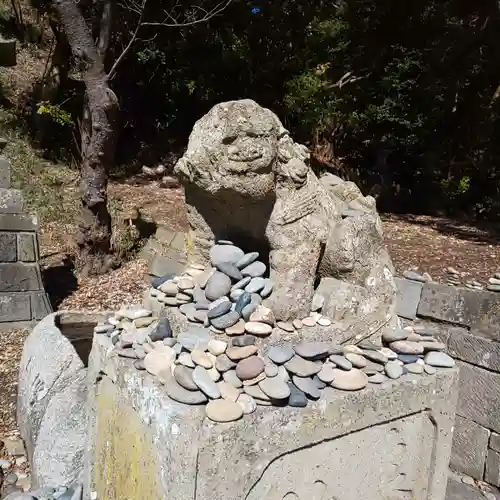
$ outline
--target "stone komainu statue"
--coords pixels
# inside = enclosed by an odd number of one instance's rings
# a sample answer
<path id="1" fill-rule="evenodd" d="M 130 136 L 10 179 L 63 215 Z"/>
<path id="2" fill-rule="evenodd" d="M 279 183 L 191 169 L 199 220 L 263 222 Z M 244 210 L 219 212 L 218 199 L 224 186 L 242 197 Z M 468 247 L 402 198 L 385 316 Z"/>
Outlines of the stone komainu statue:
<path id="1" fill-rule="evenodd" d="M 295 143 L 274 113 L 251 100 L 224 102 L 215 106 L 194 125 L 186 152 L 176 165 L 175 170 L 185 187 L 190 232 L 189 261 L 209 264 L 209 248 L 219 239 L 230 239 L 247 251 L 258 251 L 269 256 L 270 276 L 276 286 L 268 304 L 278 319 L 287 320 L 304 317 L 309 314 L 314 293 L 324 297 L 322 312 L 347 332 L 342 338 L 365 337 L 394 319 L 395 288 L 392 263 L 383 242 L 383 233 L 374 198 L 363 196 L 356 185 L 329 174 L 318 179 L 309 166 L 309 152 L 305 146 Z"/>

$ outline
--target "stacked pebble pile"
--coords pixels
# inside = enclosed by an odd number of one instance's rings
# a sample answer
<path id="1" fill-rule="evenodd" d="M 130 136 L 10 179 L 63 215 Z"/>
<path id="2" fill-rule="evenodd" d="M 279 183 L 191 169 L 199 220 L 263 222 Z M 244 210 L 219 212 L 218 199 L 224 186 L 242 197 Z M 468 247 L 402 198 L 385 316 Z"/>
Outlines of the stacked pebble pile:
<path id="1" fill-rule="evenodd" d="M 166 277 L 155 282 L 153 294 L 167 305 L 178 307 L 193 324 L 175 336 L 167 318 L 154 318 L 151 311 L 138 306 L 123 309 L 95 329 L 96 333 L 109 335 L 119 356 L 131 358 L 136 369 L 146 370 L 160 381 L 171 399 L 186 404 L 206 404 L 206 416 L 216 422 L 230 422 L 255 411 L 257 406 L 276 406 L 306 407 L 309 400 L 318 400 L 326 386 L 343 391 L 358 391 L 370 384 L 380 384 L 407 374 L 434 374 L 437 368 L 454 367 L 455 361 L 444 352 L 445 345 L 434 338 L 434 330 L 417 327 L 389 332 L 382 337 L 383 346 L 365 340 L 357 345 L 337 345 L 327 342 L 310 342 L 267 344 L 264 339 L 272 333 L 275 320 L 272 311 L 260 304 L 261 299 L 272 294 L 273 283 L 264 276 L 267 267 L 258 261 L 257 253 L 245 254 L 234 245 L 219 245 L 212 248 L 211 259 L 216 270 L 207 271 L 193 264 L 181 277 Z M 306 319 L 279 325 L 284 332 L 318 324 L 329 325 L 330 321 L 314 310 Z M 312 309 L 321 310 L 321 300 L 315 297 Z"/>

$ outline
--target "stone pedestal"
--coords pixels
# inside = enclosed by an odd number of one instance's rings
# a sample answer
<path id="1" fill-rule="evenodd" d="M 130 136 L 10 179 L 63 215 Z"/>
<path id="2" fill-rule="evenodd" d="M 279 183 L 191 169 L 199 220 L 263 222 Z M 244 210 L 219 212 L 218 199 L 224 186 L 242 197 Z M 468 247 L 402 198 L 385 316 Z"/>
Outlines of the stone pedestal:
<path id="1" fill-rule="evenodd" d="M 44 290 L 38 261 L 39 257 L 38 238 L 38 220 L 36 216 L 23 215 L 23 199 L 21 191 L 10 188 L 10 163 L 4 158 L 0 157 L 0 331 L 30 325 L 37 320 L 41 319 L 52 311 L 50 303 Z"/>
<path id="2" fill-rule="evenodd" d="M 160 383 L 145 372 L 139 372 L 132 367 L 132 361 L 114 356 L 110 339 L 105 336 L 96 336 L 89 361 L 90 403 L 89 437 L 85 475 L 86 500 L 94 490 L 100 500 L 142 499 L 189 500 L 444 500 L 457 394 L 457 373 L 455 369 L 439 371 L 435 376 L 407 376 L 380 386 L 370 385 L 359 393 L 325 389 L 325 397 L 303 409 L 284 407 L 258 407 L 256 412 L 230 424 L 215 424 L 204 418 L 204 408 L 179 404 L 169 399 Z"/>

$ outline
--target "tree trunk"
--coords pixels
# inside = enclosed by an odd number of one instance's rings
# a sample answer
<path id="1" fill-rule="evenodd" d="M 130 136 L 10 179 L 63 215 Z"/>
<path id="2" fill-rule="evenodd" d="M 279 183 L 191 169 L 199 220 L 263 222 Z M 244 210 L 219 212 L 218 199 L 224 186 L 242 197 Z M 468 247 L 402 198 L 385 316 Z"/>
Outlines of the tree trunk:
<path id="1" fill-rule="evenodd" d="M 83 72 L 83 79 L 85 86 L 85 100 L 82 124 L 82 149 L 81 190 L 82 216 L 78 241 L 80 253 L 76 263 L 83 275 L 103 273 L 110 269 L 112 263 L 111 250 L 111 220 L 107 206 L 107 189 L 109 169 L 114 160 L 117 131 L 118 100 L 109 86 L 103 60 L 105 50 L 94 42 L 90 29 L 75 0 L 54 0 L 52 4 L 58 16 L 74 56 Z M 102 22 L 109 24 L 100 32 L 110 34 L 110 16 L 103 16 Z"/>

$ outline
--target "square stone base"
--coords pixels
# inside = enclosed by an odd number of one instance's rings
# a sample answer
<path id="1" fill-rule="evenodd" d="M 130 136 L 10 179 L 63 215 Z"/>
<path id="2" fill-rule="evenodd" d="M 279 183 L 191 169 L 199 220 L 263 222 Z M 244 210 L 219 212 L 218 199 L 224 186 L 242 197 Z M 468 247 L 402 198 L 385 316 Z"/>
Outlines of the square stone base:
<path id="1" fill-rule="evenodd" d="M 145 372 L 135 371 L 130 361 L 110 355 L 111 344 L 106 336 L 96 336 L 90 359 L 89 374 L 93 383 L 90 399 L 92 410 L 89 426 L 90 443 L 86 471 L 86 499 L 94 490 L 100 500 L 142 500 L 146 499 L 191 500 L 445 500 L 457 390 L 457 373 L 454 369 L 441 371 L 435 376 L 407 375 L 401 379 L 352 393 L 325 389 L 323 398 L 304 409 L 268 407 L 258 407 L 256 412 L 232 423 L 216 424 L 205 418 L 204 407 L 186 406 L 170 400 L 159 382 Z"/>

